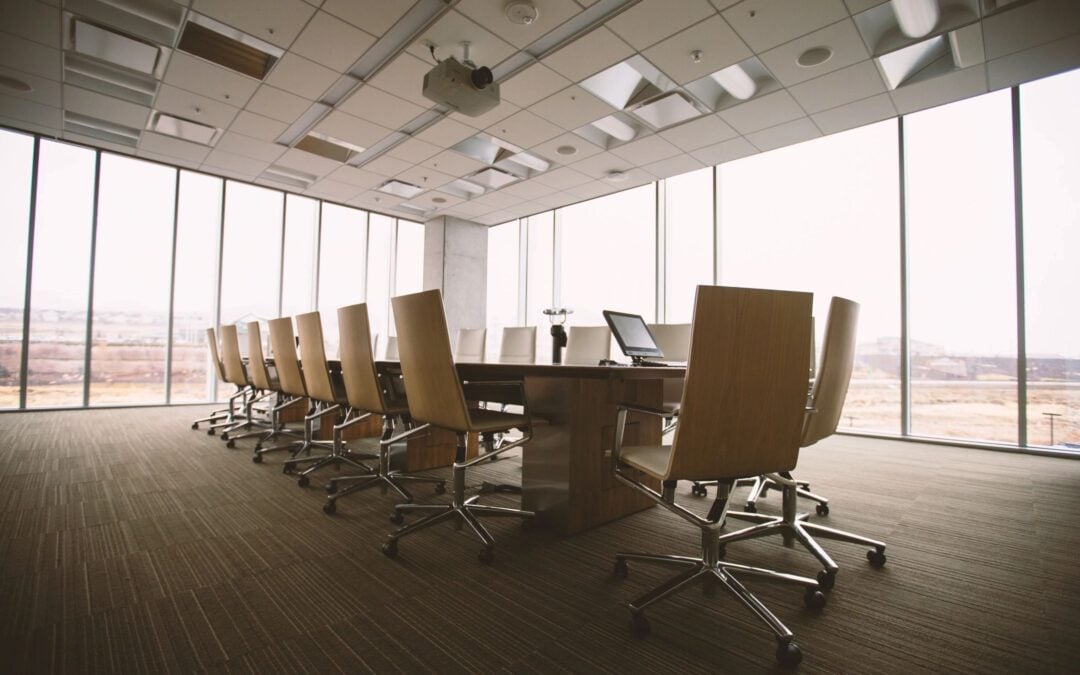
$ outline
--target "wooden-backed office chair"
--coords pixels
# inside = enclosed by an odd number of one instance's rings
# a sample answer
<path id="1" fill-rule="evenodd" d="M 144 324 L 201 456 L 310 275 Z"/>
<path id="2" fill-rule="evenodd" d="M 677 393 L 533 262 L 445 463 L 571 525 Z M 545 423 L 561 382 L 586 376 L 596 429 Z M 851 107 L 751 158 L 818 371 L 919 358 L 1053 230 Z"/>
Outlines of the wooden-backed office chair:
<path id="1" fill-rule="evenodd" d="M 398 340 L 396 336 L 388 335 L 385 350 L 384 359 L 390 361 L 395 361 L 399 360 Z"/>
<path id="2" fill-rule="evenodd" d="M 466 362 L 481 362 L 485 361 L 486 337 L 486 328 L 477 328 L 473 329 L 458 329 L 457 340 L 454 356 L 455 361 Z"/>
<path id="3" fill-rule="evenodd" d="M 522 445 L 532 438 L 532 428 L 526 404 L 522 415 L 487 409 L 470 409 L 454 363 L 440 291 L 434 290 L 391 298 L 398 334 L 401 366 L 408 395 L 410 416 L 419 426 L 400 435 L 400 440 L 434 426 L 457 434 L 456 458 L 453 466 L 452 503 L 437 505 L 400 504 L 395 507 L 394 522 L 401 522 L 404 513 L 423 512 L 429 515 L 394 532 L 383 546 L 383 552 L 389 557 L 396 557 L 399 539 L 445 520 L 452 520 L 469 526 L 485 545 L 478 558 L 485 564 L 493 560 L 493 539 L 477 516 L 506 516 L 530 518 L 535 514 L 528 511 L 477 504 L 477 496 L 465 498 L 465 478 L 467 467 L 489 460 L 492 453 L 499 454 Z M 479 433 L 488 453 L 467 459 L 467 437 L 468 433 Z M 522 437 L 497 449 L 492 448 L 494 434 L 520 428 Z M 512 387 L 518 390 L 519 400 L 526 401 L 523 382 L 482 382 L 484 388 Z"/>
<path id="4" fill-rule="evenodd" d="M 859 304 L 843 298 L 833 296 L 826 327 L 821 363 L 817 373 L 803 420 L 800 447 L 808 447 L 833 434 L 839 422 L 853 366 Z M 878 568 L 886 563 L 884 542 L 827 527 L 806 521 L 806 515 L 797 513 L 798 483 L 791 477 L 790 468 L 779 471 L 760 472 L 783 492 L 782 516 L 733 512 L 728 514 L 734 518 L 749 520 L 758 524 L 720 537 L 721 546 L 733 541 L 779 534 L 788 542 L 796 539 L 821 562 L 824 568 L 818 574 L 818 581 L 825 590 L 833 587 L 838 566 L 813 536 L 873 547 L 867 553 L 867 560 Z"/>
<path id="5" fill-rule="evenodd" d="M 567 344 L 563 360 L 565 364 L 584 365 L 596 365 L 601 360 L 610 358 L 611 329 L 606 326 L 573 326 L 569 328 Z"/>
<path id="6" fill-rule="evenodd" d="M 718 535 L 725 522 L 729 492 L 737 478 L 792 469 L 797 460 L 806 393 L 807 342 L 802 338 L 809 326 L 813 295 L 807 293 L 709 286 L 698 286 L 691 343 L 680 420 L 671 446 L 622 446 L 628 413 L 633 412 L 663 416 L 665 412 L 627 404 L 618 407 L 612 463 L 615 479 L 648 496 L 700 530 L 701 557 L 623 553 L 616 555 L 615 576 L 626 577 L 629 560 L 686 567 L 684 572 L 630 603 L 633 634 L 642 638 L 650 629 L 643 611 L 652 604 L 683 589 L 695 581 L 722 586 L 771 628 L 777 637 L 777 658 L 784 664 L 798 663 L 802 655 L 791 631 L 737 579 L 744 575 L 794 583 L 805 587 L 804 603 L 817 609 L 826 602 L 816 580 L 723 561 Z M 706 479 L 720 477 L 717 500 L 706 519 L 675 503 L 675 487 L 678 480 Z M 660 493 L 641 478 L 661 481 Z"/>
<path id="7" fill-rule="evenodd" d="M 227 408 L 213 411 L 209 416 L 192 421 L 191 429 L 198 430 L 201 422 L 208 422 L 209 426 L 207 430 L 207 435 L 215 435 L 218 428 L 231 426 L 234 422 L 236 414 L 235 408 L 237 399 L 245 399 L 248 393 L 245 388 L 238 387 L 236 392 L 229 397 Z M 223 363 L 219 355 L 218 342 L 214 328 L 206 328 L 206 333 L 209 355 L 219 381 L 223 382 L 227 381 Z"/>
<path id="8" fill-rule="evenodd" d="M 503 327 L 500 348 L 499 361 L 504 363 L 530 364 L 535 362 L 536 356 L 536 326 L 526 326 L 522 327 Z"/>
<path id="9" fill-rule="evenodd" d="M 691 329 L 691 323 L 683 324 L 648 324 L 658 346 L 663 353 L 665 361 L 684 362 L 688 359 L 689 353 Z M 674 418 L 679 414 L 679 406 L 684 382 L 683 378 L 664 378 L 663 383 L 663 403 L 665 408 L 671 410 L 672 414 L 664 431 L 665 435 L 673 430 Z"/>
<path id="10" fill-rule="evenodd" d="M 243 402 L 243 413 L 234 424 L 221 432 L 220 438 L 227 442 L 227 447 L 231 448 L 235 447 L 235 438 L 251 435 L 237 433 L 262 424 L 255 416 L 255 404 L 269 397 L 271 393 L 264 389 L 260 389 L 249 375 L 248 369 L 244 365 L 239 346 L 238 330 L 235 324 L 222 325 L 220 331 L 222 360 L 226 381 L 247 389 L 248 393 Z"/>
<path id="11" fill-rule="evenodd" d="M 396 396 L 389 380 L 380 376 L 376 368 L 371 345 L 369 317 L 366 304 L 358 304 L 337 309 L 338 317 L 342 374 L 349 408 L 344 420 L 333 427 L 335 448 L 340 448 L 344 430 L 375 415 L 382 416 L 383 429 L 380 441 L 377 470 L 354 476 L 332 477 L 327 483 L 328 498 L 322 509 L 329 514 L 336 513 L 336 502 L 343 497 L 375 485 L 393 488 L 408 504 L 413 501 L 412 494 L 400 483 L 407 481 L 434 483 L 437 495 L 445 492 L 445 482 L 442 478 L 405 474 L 390 469 L 390 446 L 398 440 L 394 433 L 396 420 L 400 420 L 407 430 L 411 425 L 407 402 Z M 338 492 L 338 483 L 360 481 Z"/>
<path id="12" fill-rule="evenodd" d="M 248 347 L 248 359 L 247 370 L 252 386 L 256 392 L 256 401 L 275 396 L 281 397 L 280 386 L 276 378 L 272 376 L 266 364 L 263 351 L 259 321 L 253 321 L 246 324 Z M 280 435 L 289 435 L 293 433 L 284 427 L 280 420 L 280 412 L 293 403 L 289 400 L 285 402 L 276 401 L 264 411 L 269 420 L 269 428 L 257 429 L 240 434 L 230 433 L 227 443 L 228 448 L 235 447 L 235 441 L 258 435 L 257 448 Z M 251 409 L 251 402 L 247 407 Z"/>

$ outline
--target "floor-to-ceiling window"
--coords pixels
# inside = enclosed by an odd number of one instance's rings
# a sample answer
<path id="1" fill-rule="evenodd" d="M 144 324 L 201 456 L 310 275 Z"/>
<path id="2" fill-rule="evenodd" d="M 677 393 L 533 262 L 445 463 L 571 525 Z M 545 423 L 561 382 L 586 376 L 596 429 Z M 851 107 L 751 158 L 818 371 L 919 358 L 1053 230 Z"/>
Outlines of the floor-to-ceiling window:
<path id="1" fill-rule="evenodd" d="M 381 336 L 382 342 L 388 334 L 391 262 L 393 238 L 394 219 L 384 215 L 372 213 L 369 217 L 366 293 L 371 330 Z"/>
<path id="2" fill-rule="evenodd" d="M 664 202 L 665 300 L 663 321 L 667 323 L 686 323 L 691 321 L 697 284 L 713 284 L 714 240 L 713 168 L 709 167 L 664 180 Z"/>
<path id="3" fill-rule="evenodd" d="M 323 323 L 324 337 L 327 353 L 332 358 L 338 351 L 338 337 L 336 312 L 338 308 L 366 301 L 366 270 L 368 213 L 360 210 L 324 203 L 323 210 L 320 248 L 319 293 L 318 304 Z M 372 321 L 372 334 L 378 333 L 372 312 L 369 306 L 369 317 Z"/>
<path id="4" fill-rule="evenodd" d="M 291 194 L 286 196 L 284 256 L 281 282 L 282 286 L 282 316 L 290 316 L 315 310 L 315 272 L 317 265 L 319 226 L 319 201 Z"/>
<path id="5" fill-rule="evenodd" d="M 0 408 L 17 408 L 20 404 L 20 387 L 28 236 L 31 188 L 33 173 L 34 138 L 30 136 L 0 130 L 0 215 L 0 239 L 3 243 L 3 263 L 0 267 Z"/>
<path id="6" fill-rule="evenodd" d="M 549 211 L 523 219 L 526 224 L 525 235 L 527 239 L 525 325 L 537 325 L 537 359 L 542 362 L 551 359 L 551 346 L 550 323 L 542 310 L 552 308 L 554 300 L 554 213 Z"/>
<path id="7" fill-rule="evenodd" d="M 519 244 L 520 225 L 518 219 L 488 228 L 488 259 L 486 285 L 487 291 L 486 324 L 488 330 L 487 343 L 487 356 L 490 360 L 498 354 L 502 327 L 518 325 L 520 249 Z"/>
<path id="8" fill-rule="evenodd" d="M 256 320 L 265 321 L 279 316 L 279 290 L 281 266 L 283 212 L 283 193 L 230 180 L 226 181 L 224 238 L 221 277 L 221 302 L 220 321 L 222 325 L 236 323 L 242 331 L 247 322 Z"/>
<path id="9" fill-rule="evenodd" d="M 1022 161 L 1027 390 L 1027 444 L 1080 450 L 1080 298 L 1080 129 L 1073 119 L 1080 108 L 1080 70 L 1020 86 Z"/>
<path id="10" fill-rule="evenodd" d="M 909 115 L 904 120 L 909 296 L 908 312 L 911 360 L 911 434 L 950 437 L 1017 443 L 1016 294 L 1011 105 L 1010 92 L 1005 90 Z"/>

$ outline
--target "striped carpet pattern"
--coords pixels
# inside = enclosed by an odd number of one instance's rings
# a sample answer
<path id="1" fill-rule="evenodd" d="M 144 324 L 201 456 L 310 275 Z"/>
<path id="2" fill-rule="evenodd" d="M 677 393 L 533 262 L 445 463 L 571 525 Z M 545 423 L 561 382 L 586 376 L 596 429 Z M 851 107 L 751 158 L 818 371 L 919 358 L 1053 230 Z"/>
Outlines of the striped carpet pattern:
<path id="1" fill-rule="evenodd" d="M 255 466 L 248 441 L 233 450 L 189 425 L 205 408 L 170 408 L 0 414 L 0 658 L 4 672 L 523 672 L 775 672 L 772 635 L 746 610 L 720 591 L 708 598 L 695 587 L 648 610 L 653 634 L 641 641 L 629 636 L 626 602 L 663 581 L 672 571 L 635 564 L 626 580 L 613 578 L 613 553 L 623 550 L 695 554 L 696 530 L 657 508 L 566 539 L 522 528 L 513 520 L 486 520 L 497 539 L 495 565 L 483 566 L 475 559 L 480 547 L 469 533 L 443 525 L 402 540 L 397 561 L 380 554 L 394 498 L 374 490 L 343 499 L 336 516 L 322 514 L 322 477 L 303 489 L 280 471 L 281 454 Z M 1080 660 L 1080 587 L 1076 551 L 1080 549 L 1080 461 L 849 437 L 832 439 L 804 452 L 797 475 L 832 500 L 830 516 L 817 520 L 887 541 L 889 564 L 878 570 L 867 564 L 862 547 L 825 543 L 842 568 L 824 611 L 807 610 L 796 588 L 748 580 L 747 584 L 795 633 L 804 651 L 803 672 L 1075 672 Z M 813 576 L 817 568 L 810 555 L 771 539 L 729 545 L 729 559 Z M 471 474 L 470 482 L 517 475 L 513 458 Z M 689 495 L 689 484 L 680 486 L 680 499 L 703 511 L 707 502 Z M 514 505 L 510 495 L 490 495 L 489 503 Z M 421 485 L 418 501 L 443 501 Z M 778 498 L 772 494 L 759 508 L 775 512 Z"/>

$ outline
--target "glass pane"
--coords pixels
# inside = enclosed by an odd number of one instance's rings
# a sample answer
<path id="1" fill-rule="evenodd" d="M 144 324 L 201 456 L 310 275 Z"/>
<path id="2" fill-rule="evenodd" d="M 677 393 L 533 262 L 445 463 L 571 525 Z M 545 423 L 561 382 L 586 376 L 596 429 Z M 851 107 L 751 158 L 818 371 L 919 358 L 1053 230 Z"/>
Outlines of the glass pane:
<path id="1" fill-rule="evenodd" d="M 371 214 L 369 222 L 367 286 L 367 301 L 372 332 L 382 336 L 387 335 L 390 291 L 390 271 L 393 218 L 378 214 Z M 385 338 L 380 338 L 380 342 L 385 342 Z"/>
<path id="2" fill-rule="evenodd" d="M 397 247 L 395 295 L 414 293 L 423 290 L 424 246 L 424 224 L 400 219 L 397 222 Z"/>
<path id="3" fill-rule="evenodd" d="M 502 326 L 518 326 L 519 233 L 520 228 L 518 219 L 488 228 L 487 275 L 486 285 L 487 291 L 486 324 L 488 333 L 486 356 L 490 360 L 496 360 L 499 352 Z"/>
<path id="4" fill-rule="evenodd" d="M 712 284 L 714 251 L 713 230 L 713 169 L 707 168 L 666 179 L 665 193 L 666 217 L 666 323 L 686 323 L 691 321 L 696 287 L 700 284 Z"/>
<path id="5" fill-rule="evenodd" d="M 286 212 L 284 262 L 282 289 L 282 316 L 291 316 L 302 313 L 313 311 L 315 304 L 315 277 L 318 234 L 318 221 L 319 201 L 290 194 L 286 198 Z"/>
<path id="6" fill-rule="evenodd" d="M 1029 445 L 1052 446 L 1080 449 L 1080 314 L 1077 310 L 1077 292 L 1080 288 L 1080 191 L 1080 129 L 1061 111 L 1080 110 L 1080 69 L 1066 74 L 1021 86 L 1021 134 L 1022 140 L 1027 363 L 1028 381 L 1027 431 Z"/>
<path id="7" fill-rule="evenodd" d="M 322 226 L 318 306 L 323 322 L 325 342 L 327 353 L 333 355 L 338 353 L 338 336 L 336 313 L 338 308 L 365 301 L 367 221 L 368 213 L 360 210 L 324 203 Z"/>
<path id="8" fill-rule="evenodd" d="M 19 396 L 25 293 L 25 282 L 31 182 L 33 167 L 33 137 L 0 130 L 0 214 L 0 237 L 5 253 L 4 265 L 0 265 L 0 408 L 18 408 Z"/>
<path id="9" fill-rule="evenodd" d="M 223 183 L 221 179 L 181 170 L 177 230 L 171 389 L 170 400 L 175 403 L 202 402 L 214 399 L 213 373 L 206 342 L 205 329 L 214 325 L 221 228 L 221 206 Z"/>
<path id="10" fill-rule="evenodd" d="M 831 297 L 841 296 L 860 303 L 855 366 L 840 427 L 900 433 L 899 337 L 900 333 L 899 278 L 899 190 L 897 124 L 892 120 L 731 162 L 717 167 L 720 220 L 720 282 L 727 285 L 809 291 L 814 293 L 815 341 L 820 353 Z"/>
<path id="11" fill-rule="evenodd" d="M 168 325 L 176 169 L 112 154 L 102 153 L 99 186 L 90 377 L 90 404 L 165 403 L 165 374 Z"/>
<path id="12" fill-rule="evenodd" d="M 1010 92 L 1006 90 L 909 115 L 905 120 L 909 279 L 909 318 L 911 345 L 912 434 L 1017 443 L 1015 251 Z"/>
<path id="13" fill-rule="evenodd" d="M 252 320 L 266 321 L 279 315 L 278 309 L 280 276 L 283 193 L 229 180 L 226 184 L 225 219 L 221 299 L 221 324 L 236 323 L 241 326 Z M 241 338 L 241 348 L 246 345 Z"/>
<path id="14" fill-rule="evenodd" d="M 90 256 L 93 213 L 95 153 L 86 149 L 42 139 L 40 146 L 32 283 L 27 407 L 78 406 L 83 405 L 83 387 Z"/>
<path id="15" fill-rule="evenodd" d="M 552 306 L 554 245 L 554 212 L 549 211 L 525 219 L 527 224 L 527 293 L 525 325 L 537 325 L 537 362 L 551 362 L 551 338 L 548 318 L 541 311 Z"/>

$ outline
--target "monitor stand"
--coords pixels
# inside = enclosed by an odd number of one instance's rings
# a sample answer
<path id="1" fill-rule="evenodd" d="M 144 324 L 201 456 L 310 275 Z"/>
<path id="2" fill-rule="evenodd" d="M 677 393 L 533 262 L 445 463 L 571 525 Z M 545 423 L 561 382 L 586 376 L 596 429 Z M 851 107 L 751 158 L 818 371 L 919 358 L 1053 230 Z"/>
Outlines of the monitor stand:
<path id="1" fill-rule="evenodd" d="M 667 364 L 659 362 L 648 361 L 644 357 L 638 356 L 631 356 L 632 362 L 631 366 L 640 367 L 666 367 Z"/>

